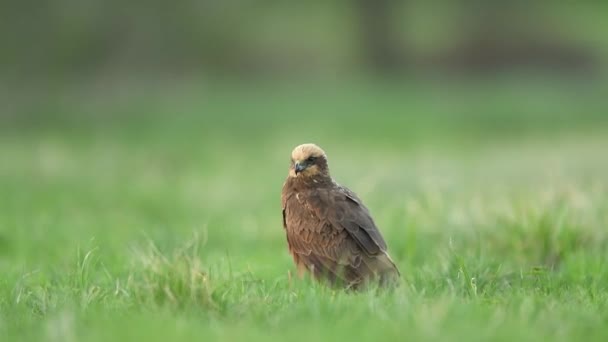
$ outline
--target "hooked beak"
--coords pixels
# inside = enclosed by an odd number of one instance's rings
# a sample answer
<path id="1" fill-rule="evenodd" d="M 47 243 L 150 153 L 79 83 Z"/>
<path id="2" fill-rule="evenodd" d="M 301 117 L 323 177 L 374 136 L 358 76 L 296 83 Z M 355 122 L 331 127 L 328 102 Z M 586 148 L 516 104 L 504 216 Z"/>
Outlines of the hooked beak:
<path id="1" fill-rule="evenodd" d="M 306 167 L 306 165 L 304 163 L 296 162 L 294 166 L 295 171 L 296 175 L 302 172 Z"/>

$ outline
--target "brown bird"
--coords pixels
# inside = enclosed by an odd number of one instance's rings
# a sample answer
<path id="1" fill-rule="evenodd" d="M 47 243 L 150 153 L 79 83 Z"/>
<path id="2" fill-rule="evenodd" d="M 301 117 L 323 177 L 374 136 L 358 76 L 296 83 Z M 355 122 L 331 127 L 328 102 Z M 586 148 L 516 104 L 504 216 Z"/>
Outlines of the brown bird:
<path id="1" fill-rule="evenodd" d="M 396 283 L 399 277 L 399 271 L 387 252 L 387 245 L 370 215 L 369 211 L 355 193 L 335 182 L 330 176 L 327 158 L 325 152 L 315 144 L 303 144 L 295 148 L 292 153 L 289 174 L 282 188 L 282 203 L 283 225 L 286 231 L 289 250 L 301 276 L 308 270 L 315 279 L 328 282 L 332 285 L 357 289 L 373 281 L 378 283 L 382 286 Z"/>

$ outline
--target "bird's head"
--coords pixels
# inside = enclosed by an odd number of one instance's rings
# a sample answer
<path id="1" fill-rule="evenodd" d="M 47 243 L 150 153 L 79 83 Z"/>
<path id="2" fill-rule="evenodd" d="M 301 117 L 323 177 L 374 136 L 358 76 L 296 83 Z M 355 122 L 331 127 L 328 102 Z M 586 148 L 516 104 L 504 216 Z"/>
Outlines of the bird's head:
<path id="1" fill-rule="evenodd" d="M 301 177 L 308 178 L 318 176 L 329 176 L 329 172 L 327 160 L 325 152 L 321 148 L 314 144 L 303 144 L 298 146 L 292 151 L 290 168 L 289 173 L 289 177 Z"/>

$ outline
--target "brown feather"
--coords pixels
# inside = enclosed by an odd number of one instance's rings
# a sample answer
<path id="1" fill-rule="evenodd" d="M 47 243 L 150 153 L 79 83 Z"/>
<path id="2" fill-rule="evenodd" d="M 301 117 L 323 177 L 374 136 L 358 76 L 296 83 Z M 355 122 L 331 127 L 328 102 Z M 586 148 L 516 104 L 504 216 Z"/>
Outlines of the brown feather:
<path id="1" fill-rule="evenodd" d="M 399 277 L 399 272 L 387 253 L 387 245 L 370 215 L 369 211 L 352 191 L 335 183 L 330 176 L 324 152 L 314 146 L 303 145 L 296 148 L 292 156 L 292 168 L 289 176 L 283 187 L 282 195 L 283 225 L 286 231 L 289 249 L 299 270 L 306 268 L 317 280 L 325 280 L 334 285 L 357 288 L 371 280 L 379 280 L 382 285 Z M 314 163 L 310 164 L 307 170 L 299 174 L 293 171 L 294 163 L 300 162 L 302 158 L 306 159 L 310 155 L 315 156 Z"/>

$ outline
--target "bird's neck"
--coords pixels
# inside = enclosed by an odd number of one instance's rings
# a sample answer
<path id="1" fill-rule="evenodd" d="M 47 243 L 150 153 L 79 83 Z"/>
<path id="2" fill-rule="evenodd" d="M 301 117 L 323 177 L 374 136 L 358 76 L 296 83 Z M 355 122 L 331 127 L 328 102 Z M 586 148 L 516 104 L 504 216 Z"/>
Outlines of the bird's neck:
<path id="1" fill-rule="evenodd" d="M 310 177 L 289 177 L 287 181 L 287 185 L 294 190 L 298 191 L 310 189 L 320 187 L 325 187 L 334 183 L 332 179 L 329 175 L 319 174 L 321 175 L 317 175 Z"/>

